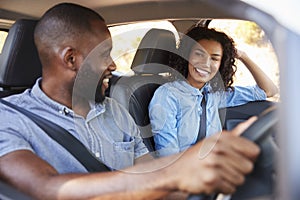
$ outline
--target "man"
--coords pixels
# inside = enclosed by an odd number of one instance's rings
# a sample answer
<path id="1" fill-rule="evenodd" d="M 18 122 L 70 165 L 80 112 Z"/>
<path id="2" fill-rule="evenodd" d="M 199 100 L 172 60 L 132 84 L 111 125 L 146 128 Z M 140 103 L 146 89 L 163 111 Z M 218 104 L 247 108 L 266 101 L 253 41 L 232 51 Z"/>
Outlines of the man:
<path id="1" fill-rule="evenodd" d="M 242 124 L 231 132 L 207 138 L 183 153 L 143 163 L 138 162 L 148 156 L 147 151 L 139 135 L 139 131 L 126 111 L 111 99 L 105 98 L 103 92 L 105 88 L 103 80 L 110 77 L 111 71 L 115 70 L 115 64 L 111 61 L 110 53 L 112 46 L 110 34 L 103 18 L 92 10 L 74 4 L 64 3 L 55 6 L 47 11 L 40 20 L 35 31 L 35 41 L 43 68 L 42 78 L 38 80 L 32 89 L 26 91 L 22 94 L 6 98 L 11 102 L 34 112 L 66 128 L 106 164 L 113 169 L 123 169 L 118 171 L 88 174 L 85 168 L 63 148 L 47 137 L 45 133 L 30 120 L 13 110 L 1 104 L 0 113 L 6 118 L 1 120 L 0 129 L 0 178 L 37 199 L 155 199 L 163 197 L 175 191 L 181 191 L 189 193 L 204 193 L 209 194 L 215 192 L 232 193 L 238 185 L 243 183 L 245 174 L 249 173 L 253 167 L 253 162 L 259 153 L 259 148 L 248 140 L 235 136 L 240 134 L 252 121 Z M 199 149 L 214 146 L 205 157 L 199 157 Z"/>

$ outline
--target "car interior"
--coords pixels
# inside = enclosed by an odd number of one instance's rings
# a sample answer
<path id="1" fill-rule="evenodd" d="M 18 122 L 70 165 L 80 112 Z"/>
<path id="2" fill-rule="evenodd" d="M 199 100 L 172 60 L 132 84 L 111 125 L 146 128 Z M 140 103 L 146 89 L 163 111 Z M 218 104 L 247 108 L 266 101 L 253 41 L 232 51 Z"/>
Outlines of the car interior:
<path id="1" fill-rule="evenodd" d="M 148 114 L 148 105 L 156 89 L 162 84 L 180 77 L 168 64 L 168 60 L 172 53 L 176 53 L 176 40 L 174 35 L 171 31 L 160 29 L 150 29 L 142 39 L 134 57 L 131 67 L 134 73 L 132 76 L 125 76 L 113 77 L 110 82 L 110 86 L 107 95 L 115 99 L 127 109 L 139 127 L 145 143 L 150 152 L 155 156 L 155 147 Z M 16 21 L 9 31 L 7 38 L 3 47 L 2 53 L 0 58 L 1 62 L 0 70 L 1 76 L 0 84 L 3 89 L 0 94 L 3 97 L 13 94 L 19 93 L 32 86 L 37 78 L 41 75 L 41 64 L 39 60 L 36 48 L 33 41 L 33 32 L 37 20 L 21 19 Z M 275 104 L 269 101 L 261 101 L 259 102 L 251 102 L 245 105 L 228 108 L 220 110 L 220 115 L 225 129 L 231 129 L 238 123 L 254 115 L 258 115 L 261 111 Z"/>
<path id="2" fill-rule="evenodd" d="M 170 31 L 161 29 L 150 29 L 142 39 L 133 59 L 131 67 L 134 73 L 132 76 L 124 76 L 118 77 L 117 81 L 111 83 L 111 87 L 109 96 L 115 99 L 126 108 L 132 116 L 139 127 L 145 143 L 150 151 L 151 152 L 155 151 L 153 141 L 148 113 L 148 106 L 155 91 L 158 87 L 164 83 L 174 80 L 173 70 L 168 65 L 170 55 L 176 52 L 176 42 L 174 34 Z"/>
<path id="3" fill-rule="evenodd" d="M 33 33 L 37 20 L 21 19 L 14 23 L 14 24 L 10 29 L 1 53 L 0 56 L 0 87 L 3 89 L 0 93 L 0 97 L 4 97 L 12 94 L 19 93 L 30 87 L 34 84 L 36 79 L 41 76 L 41 65 L 36 48 L 33 41 Z"/>
<path id="4" fill-rule="evenodd" d="M 127 109 L 139 127 L 145 143 L 149 150 L 155 157 L 155 149 L 148 112 L 148 106 L 155 91 L 159 86 L 167 82 L 176 80 L 177 79 L 185 79 L 179 73 L 170 66 L 168 61 L 171 55 L 176 53 L 176 42 L 175 35 L 170 31 L 162 29 L 150 29 L 142 39 L 138 47 L 132 62 L 131 68 L 135 74 L 131 76 L 124 76 L 114 77 L 110 83 L 109 96 L 115 99 Z M 219 115 L 224 129 L 230 130 L 239 123 L 249 118 L 249 117 L 257 115 L 268 108 L 277 104 L 271 101 L 264 101 L 250 102 L 244 105 L 219 109 Z M 205 25 L 208 25 L 207 21 L 203 21 Z"/>
<path id="5" fill-rule="evenodd" d="M 141 40 L 133 59 L 131 66 L 133 74 L 129 76 L 119 76 L 114 75 L 110 80 L 110 86 L 106 93 L 107 96 L 115 99 L 127 109 L 139 127 L 145 143 L 151 153 L 155 158 L 155 147 L 151 131 L 151 127 L 148 114 L 148 106 L 154 92 L 162 84 L 179 78 L 178 74 L 168 65 L 168 60 L 172 53 L 176 53 L 176 40 L 174 34 L 170 31 L 157 28 L 151 28 Z M 41 64 L 39 60 L 36 48 L 33 41 L 33 31 L 39 15 L 31 16 L 26 18 L 24 14 L 17 20 L 14 23 L 10 28 L 0 56 L 0 98 L 19 93 L 32 86 L 35 82 L 37 78 L 41 76 Z M 279 107 L 278 102 L 268 101 L 263 101 L 251 102 L 244 105 L 222 109 L 219 110 L 219 115 L 224 129 L 231 129 L 238 123 L 249 118 L 251 116 L 261 114 L 263 110 L 266 110 L 271 107 Z M 260 190 L 256 190 L 258 194 L 250 193 L 242 186 L 234 198 L 237 199 L 245 199 L 252 195 L 270 195 L 274 190 L 272 181 L 274 177 L 270 179 L 269 175 L 266 179 L 265 175 L 272 173 L 274 169 L 268 165 L 271 163 L 262 163 L 268 166 L 264 170 L 256 171 L 254 176 L 249 177 L 247 187 L 263 188 Z M 31 199 L 0 181 L 0 188 L 4 188 L 6 193 L 0 192 L 0 199 Z M 194 23 L 198 23 L 198 20 L 187 20 L 186 23 L 180 23 L 174 19 L 173 24 L 178 23 L 178 30 L 182 31 Z M 113 25 L 119 23 L 119 20 L 106 10 L 103 10 L 103 14 L 109 19 L 108 23 Z M 158 11 L 158 17 L 163 18 L 167 15 L 167 11 L 171 10 L 178 6 L 175 2 L 169 9 L 164 3 L 161 8 L 166 8 L 166 14 L 162 11 Z M 140 13 L 136 19 L 127 19 L 133 21 L 143 19 L 143 13 Z M 122 8 L 116 5 L 114 8 L 116 12 L 123 12 Z M 267 151 L 275 149 L 272 143 L 271 147 L 266 147 Z M 210 20 L 205 20 L 202 24 L 208 26 Z M 227 16 L 229 14 L 225 12 L 219 15 Z M 132 9 L 138 8 L 138 5 L 133 5 Z M 196 10 L 188 14 L 192 16 Z M 203 16 L 211 15 L 203 12 Z M 208 5 L 207 12 L 211 9 Z M 273 162 L 273 158 L 267 161 Z M 152 3 L 148 4 L 151 8 Z M 265 178 L 263 182 L 260 179 Z M 101 8 L 97 10 L 101 12 Z"/>
<path id="6" fill-rule="evenodd" d="M 0 92 L 0 99 L 10 95 L 20 93 L 26 89 L 31 87 L 35 82 L 36 78 L 41 77 L 41 65 L 36 48 L 33 41 L 33 33 L 37 20 L 20 19 L 16 21 L 10 29 L 4 44 L 2 51 L 0 55 L 0 86 L 2 89 Z M 0 181 L 0 189 L 1 187 L 0 199 L 15 199 L 28 200 L 32 199 L 32 198 L 20 192 L 16 189 L 5 183 Z"/>

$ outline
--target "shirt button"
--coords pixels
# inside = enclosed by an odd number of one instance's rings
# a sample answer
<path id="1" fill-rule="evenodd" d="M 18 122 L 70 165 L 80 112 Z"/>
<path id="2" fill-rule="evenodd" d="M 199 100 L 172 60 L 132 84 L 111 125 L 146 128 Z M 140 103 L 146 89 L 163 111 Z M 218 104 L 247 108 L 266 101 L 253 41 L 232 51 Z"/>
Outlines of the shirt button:
<path id="1" fill-rule="evenodd" d="M 63 108 L 58 112 L 61 114 L 65 115 L 69 114 L 69 110 L 65 107 Z"/>
<path id="2" fill-rule="evenodd" d="M 100 153 L 98 152 L 96 152 L 95 155 L 97 158 L 100 158 Z"/>
<path id="3" fill-rule="evenodd" d="M 69 111 L 65 106 L 64 109 L 63 109 L 65 114 L 69 114 Z"/>

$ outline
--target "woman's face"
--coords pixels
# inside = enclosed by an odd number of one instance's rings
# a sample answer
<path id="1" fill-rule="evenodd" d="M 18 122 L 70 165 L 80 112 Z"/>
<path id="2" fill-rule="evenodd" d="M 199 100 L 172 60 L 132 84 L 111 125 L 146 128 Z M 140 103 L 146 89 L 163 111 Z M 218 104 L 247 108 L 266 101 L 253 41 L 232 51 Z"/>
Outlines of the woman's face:
<path id="1" fill-rule="evenodd" d="M 198 44 L 194 45 L 191 51 L 189 58 L 188 74 L 187 79 L 188 81 L 192 86 L 200 89 L 204 86 L 206 82 L 210 81 L 216 74 L 218 72 L 223 54 L 223 50 L 221 45 L 219 42 L 212 40 L 203 39 L 199 41 L 198 40 Z"/>

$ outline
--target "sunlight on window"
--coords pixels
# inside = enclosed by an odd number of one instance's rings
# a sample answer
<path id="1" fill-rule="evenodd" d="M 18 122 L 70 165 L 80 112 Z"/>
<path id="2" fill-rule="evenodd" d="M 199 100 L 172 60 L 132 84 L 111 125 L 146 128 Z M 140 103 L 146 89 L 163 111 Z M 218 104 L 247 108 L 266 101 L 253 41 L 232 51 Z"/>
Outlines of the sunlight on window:
<path id="1" fill-rule="evenodd" d="M 141 40 L 148 30 L 152 28 L 156 28 L 165 29 L 169 30 L 175 33 L 178 40 L 178 35 L 174 26 L 170 22 L 166 21 L 152 21 L 150 22 L 146 22 L 124 25 L 109 27 L 112 37 L 113 43 L 113 47 L 111 55 L 113 59 L 117 66 L 117 71 L 121 73 L 126 73 L 130 71 L 130 67 L 134 57 L 137 48 Z"/>
<path id="2" fill-rule="evenodd" d="M 271 43 L 266 36 L 264 32 L 256 23 L 249 21 L 239 20 L 213 19 L 208 26 L 224 32 L 233 38 L 238 49 L 246 52 L 251 59 L 256 62 L 265 73 L 273 80 L 276 85 L 280 88 L 279 77 L 279 67 L 277 58 Z M 130 67 L 139 44 L 146 32 L 152 28 L 157 28 L 170 30 L 174 33 L 177 40 L 178 41 L 179 36 L 174 26 L 169 21 L 148 21 L 150 22 L 132 23 L 134 24 L 121 25 L 109 27 L 112 37 L 113 43 L 113 47 L 111 55 L 117 66 L 117 73 L 124 74 L 131 72 Z M 255 81 L 246 67 L 239 61 L 237 61 L 237 70 L 234 85 L 239 85 L 243 86 L 248 85 L 255 84 Z M 279 94 L 271 99 L 275 101 L 279 101 Z"/>
<path id="3" fill-rule="evenodd" d="M 3 46 L 5 41 L 8 34 L 6 31 L 0 31 L 0 55 L 2 52 Z"/>
<path id="4" fill-rule="evenodd" d="M 221 20 L 213 20 L 209 25 L 210 28 L 214 28 L 218 30 L 222 31 L 232 37 L 236 44 L 237 49 L 241 50 L 247 53 L 250 58 L 257 64 L 258 64 L 263 71 L 271 78 L 278 88 L 280 88 L 279 77 L 279 67 L 277 58 L 272 45 L 262 29 L 254 22 L 239 20 Z M 255 80 L 253 78 L 251 74 L 245 66 L 238 60 L 237 67 L 236 78 L 233 85 L 241 85 L 243 86 L 251 84 L 255 84 Z M 278 96 L 272 98 L 272 100 L 279 101 L 279 93 Z"/>

